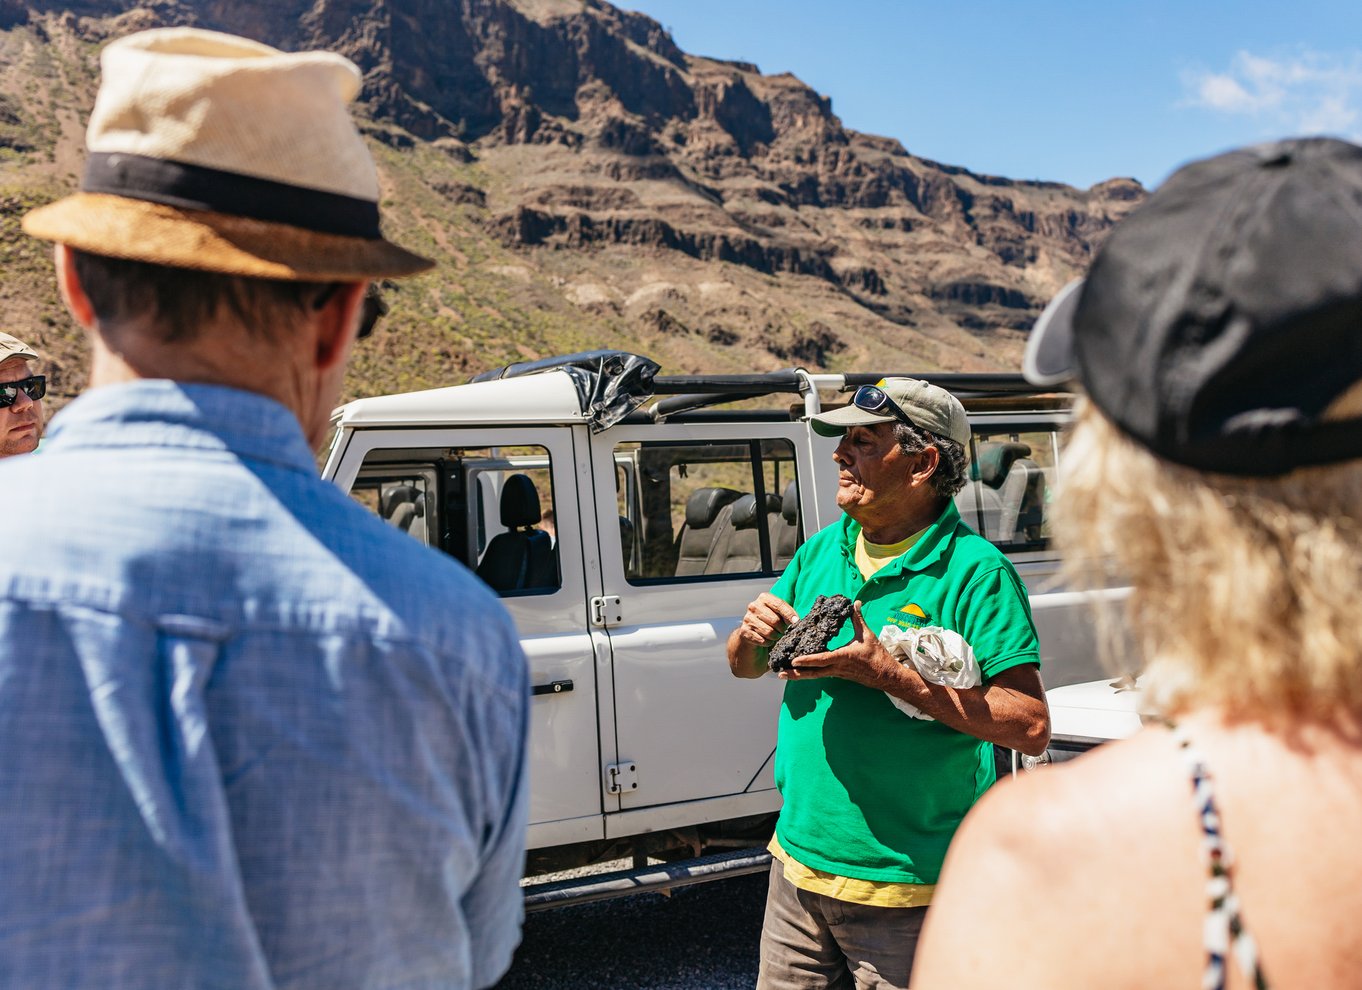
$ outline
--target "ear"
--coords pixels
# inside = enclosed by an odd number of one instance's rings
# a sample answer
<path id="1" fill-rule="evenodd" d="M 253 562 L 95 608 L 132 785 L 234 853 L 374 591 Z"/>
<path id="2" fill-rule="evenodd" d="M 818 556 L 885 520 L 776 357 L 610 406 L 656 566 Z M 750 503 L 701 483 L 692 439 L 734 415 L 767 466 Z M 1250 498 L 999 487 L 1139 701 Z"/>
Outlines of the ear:
<path id="1" fill-rule="evenodd" d="M 54 259 L 59 289 L 62 299 L 76 321 L 86 332 L 92 332 L 96 329 L 97 317 L 81 283 L 74 264 L 74 254 L 65 244 L 55 244 Z"/>
<path id="2" fill-rule="evenodd" d="M 940 460 L 940 450 L 934 445 L 928 445 L 916 455 L 918 459 L 918 463 L 911 476 L 912 487 L 916 487 L 926 484 L 939 466 Z"/>
<path id="3" fill-rule="evenodd" d="M 369 281 L 343 282 L 328 297 L 317 313 L 315 322 L 316 332 L 315 366 L 318 371 L 330 371 L 346 360 L 357 333 L 365 293 Z"/>

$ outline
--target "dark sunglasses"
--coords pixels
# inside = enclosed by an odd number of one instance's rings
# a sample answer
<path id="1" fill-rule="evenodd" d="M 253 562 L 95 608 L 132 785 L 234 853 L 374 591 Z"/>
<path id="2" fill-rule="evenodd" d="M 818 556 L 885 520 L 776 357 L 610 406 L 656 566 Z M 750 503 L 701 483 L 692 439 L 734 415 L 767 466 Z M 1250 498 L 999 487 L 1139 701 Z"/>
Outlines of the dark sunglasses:
<path id="1" fill-rule="evenodd" d="M 880 415 L 884 415 L 886 410 L 904 424 L 913 427 L 917 426 L 900 407 L 897 403 L 892 400 L 883 389 L 875 385 L 865 385 L 858 388 L 853 397 L 852 402 L 857 408 Z"/>
<path id="2" fill-rule="evenodd" d="M 373 332 L 378 320 L 389 312 L 389 306 L 383 297 L 377 283 L 371 281 L 364 296 L 357 338 L 364 339 L 370 336 Z"/>
<path id="3" fill-rule="evenodd" d="M 41 375 L 35 375 L 21 380 L 0 384 L 0 408 L 9 407 L 17 400 L 20 391 L 24 392 L 32 401 L 38 401 L 44 397 L 46 389 L 46 377 Z"/>
<path id="4" fill-rule="evenodd" d="M 389 312 L 389 307 L 376 282 L 370 282 L 363 299 L 357 339 L 365 339 L 372 334 L 379 319 Z M 332 283 L 313 300 L 312 307 L 317 310 L 322 309 L 338 291 L 342 283 Z"/>

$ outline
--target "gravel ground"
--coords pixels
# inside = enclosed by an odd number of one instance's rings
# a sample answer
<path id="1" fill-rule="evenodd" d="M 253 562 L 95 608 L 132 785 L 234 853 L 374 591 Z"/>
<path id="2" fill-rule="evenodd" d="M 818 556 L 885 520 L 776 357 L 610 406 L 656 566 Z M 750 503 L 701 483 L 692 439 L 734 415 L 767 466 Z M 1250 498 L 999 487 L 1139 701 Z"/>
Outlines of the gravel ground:
<path id="1" fill-rule="evenodd" d="M 511 968 L 496 989 L 552 988 L 558 990 L 751 990 L 758 970 L 758 948 L 768 876 L 764 873 L 715 881 L 674 890 L 670 896 L 655 893 L 544 911 L 527 916 L 522 941 Z"/>

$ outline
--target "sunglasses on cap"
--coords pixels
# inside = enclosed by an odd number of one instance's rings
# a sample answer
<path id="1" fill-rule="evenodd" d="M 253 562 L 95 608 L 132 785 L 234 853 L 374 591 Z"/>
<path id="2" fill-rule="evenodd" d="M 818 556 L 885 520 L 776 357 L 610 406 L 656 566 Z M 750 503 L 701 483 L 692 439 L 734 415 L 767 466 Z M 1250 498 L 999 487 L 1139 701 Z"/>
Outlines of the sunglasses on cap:
<path id="1" fill-rule="evenodd" d="M 44 397 L 46 389 L 46 378 L 42 375 L 35 375 L 21 380 L 5 383 L 0 383 L 0 408 L 9 407 L 16 401 L 21 391 L 34 401 L 38 401 Z"/>
<path id="2" fill-rule="evenodd" d="M 372 334 L 379 319 L 390 311 L 376 282 L 370 282 L 363 298 L 360 319 L 356 339 L 365 339 Z M 318 311 L 325 306 L 340 288 L 341 283 L 332 283 L 313 300 L 312 307 Z"/>
<path id="3" fill-rule="evenodd" d="M 852 401 L 854 406 L 868 412 L 883 415 L 887 412 L 906 425 L 917 428 L 917 426 L 888 394 L 881 387 L 874 385 L 863 385 L 855 391 Z"/>

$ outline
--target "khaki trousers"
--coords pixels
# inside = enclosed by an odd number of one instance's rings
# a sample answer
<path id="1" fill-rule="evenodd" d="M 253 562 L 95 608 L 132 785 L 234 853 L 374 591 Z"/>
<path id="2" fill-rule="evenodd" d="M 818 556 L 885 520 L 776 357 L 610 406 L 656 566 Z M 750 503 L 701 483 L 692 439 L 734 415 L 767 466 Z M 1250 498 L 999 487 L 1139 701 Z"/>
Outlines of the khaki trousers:
<path id="1" fill-rule="evenodd" d="M 781 861 L 772 862 L 762 936 L 757 990 L 907 990 L 914 955 L 927 908 L 887 908 L 850 903 L 800 889 L 785 878 Z"/>

